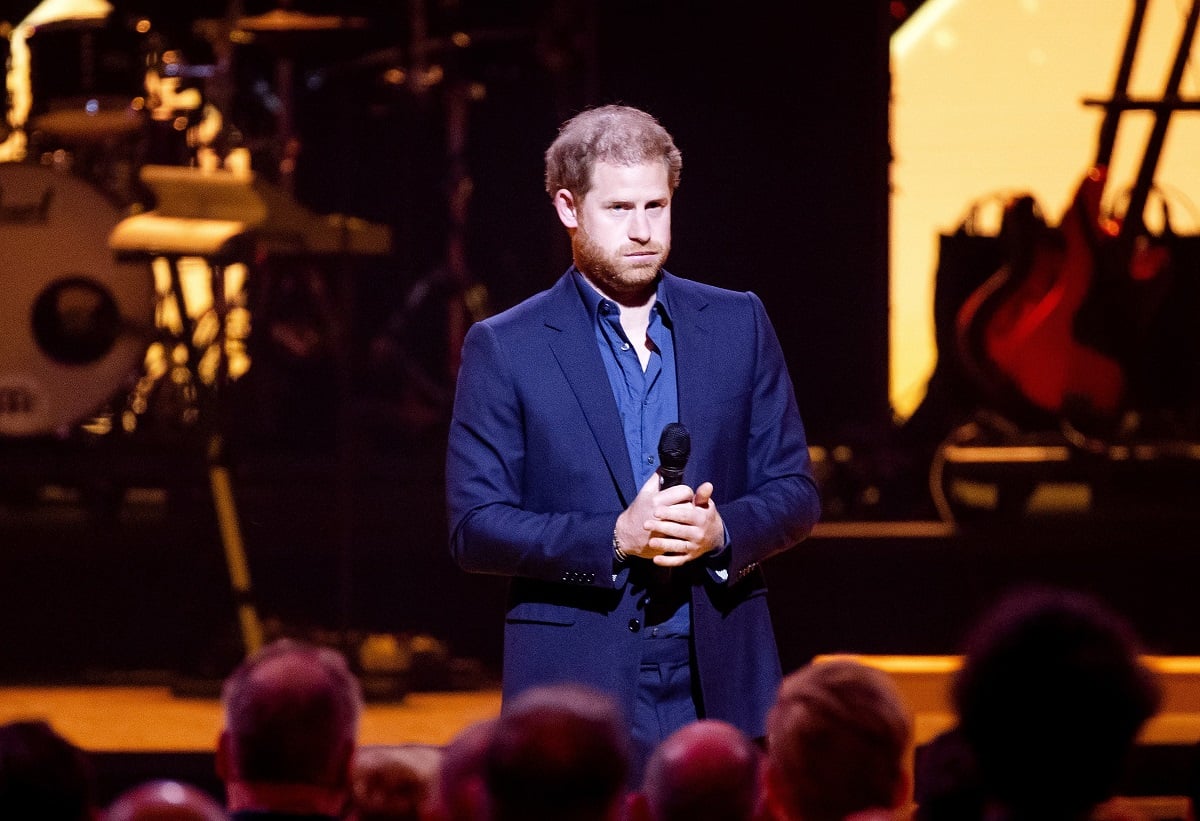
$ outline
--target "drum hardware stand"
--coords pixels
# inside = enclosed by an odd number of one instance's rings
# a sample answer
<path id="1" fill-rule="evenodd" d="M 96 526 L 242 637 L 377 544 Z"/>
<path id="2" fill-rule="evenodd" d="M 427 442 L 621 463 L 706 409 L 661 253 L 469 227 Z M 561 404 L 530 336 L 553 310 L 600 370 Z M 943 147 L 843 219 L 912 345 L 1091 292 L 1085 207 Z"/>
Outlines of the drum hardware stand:
<path id="1" fill-rule="evenodd" d="M 171 294 L 179 310 L 188 356 L 188 368 L 198 388 L 202 383 L 199 358 L 194 349 L 194 326 L 188 312 L 179 269 L 181 257 L 198 257 L 209 263 L 213 308 L 216 319 L 217 371 L 204 418 L 209 436 L 206 456 L 210 485 L 247 655 L 262 647 L 263 631 L 253 600 L 249 571 L 243 546 L 223 433 L 228 429 L 227 407 L 219 400 L 228 377 L 227 322 L 229 308 L 225 294 L 225 267 L 282 254 L 301 254 L 341 260 L 347 268 L 355 256 L 378 256 L 390 252 L 390 236 L 386 228 L 345 217 L 317 218 L 280 190 L 258 183 L 250 170 L 146 165 L 141 170 L 141 179 L 155 194 L 157 209 L 125 218 L 111 233 L 108 246 L 118 255 L 144 259 L 165 258 L 170 264 Z M 352 456 L 343 448 L 338 469 L 343 472 L 340 505 L 347 505 L 351 491 L 345 478 Z M 335 327 L 340 367 L 347 368 L 346 329 Z M 348 290 L 340 292 L 340 304 L 353 305 L 353 294 Z M 345 288 L 349 290 L 352 271 L 339 271 L 346 277 Z M 340 432 L 351 426 L 345 416 L 339 423 Z M 341 568 L 343 589 L 349 568 Z"/>
<path id="2" fill-rule="evenodd" d="M 171 294 L 177 306 L 187 353 L 187 367 L 198 390 L 203 386 L 194 338 L 195 326 L 189 314 L 180 275 L 180 260 L 184 257 L 199 257 L 209 263 L 212 307 L 216 322 L 217 367 L 210 395 L 200 417 L 206 428 L 205 458 L 210 490 L 236 608 L 244 651 L 250 656 L 263 645 L 263 630 L 254 601 L 248 563 L 243 542 L 224 434 L 228 426 L 221 394 L 228 378 L 226 266 L 248 260 L 252 229 L 265 218 L 265 208 L 254 197 L 246 176 L 217 170 L 196 176 L 196 169 L 148 166 L 142 169 L 142 180 L 159 193 L 159 209 L 126 218 L 113 230 L 108 244 L 119 258 L 152 259 L 165 257 L 170 267 Z"/>
<path id="3" fill-rule="evenodd" d="M 470 270 L 467 251 L 469 208 L 475 185 L 471 176 L 467 153 L 471 105 L 485 96 L 487 88 L 465 76 L 463 54 L 475 37 L 462 31 L 450 38 L 430 36 L 425 0 L 411 0 L 409 22 L 412 34 L 408 48 L 412 58 L 405 74 L 411 78 L 412 93 L 420 98 L 432 94 L 435 87 L 442 89 L 447 180 L 445 201 L 447 226 L 442 264 L 420 279 L 410 292 L 410 304 L 390 320 L 378 343 L 381 350 L 391 347 L 398 349 L 406 379 L 417 384 L 414 401 L 426 406 L 423 410 L 440 415 L 448 413 L 461 358 L 461 348 L 469 326 L 490 313 L 488 288 Z M 434 373 L 407 359 L 404 339 L 387 340 L 385 336 L 404 332 L 416 293 L 443 287 L 450 293 L 442 309 L 444 322 L 443 357 Z M 431 61 L 440 55 L 440 63 Z"/>
<path id="4" fill-rule="evenodd" d="M 353 387 L 352 325 L 357 301 L 353 263 L 358 254 L 380 254 L 379 248 L 360 249 L 353 219 L 338 216 L 325 223 L 334 227 L 323 250 L 314 249 L 311 236 L 298 236 L 281 244 L 274 256 L 285 259 L 300 254 L 307 256 L 320 255 L 330 259 L 334 285 L 327 291 L 310 287 L 322 327 L 329 339 L 336 382 L 335 469 L 337 524 L 337 607 L 339 632 L 346 638 L 350 635 L 353 594 L 354 501 L 359 439 L 351 410 Z M 283 196 L 267 206 L 297 224 L 295 193 L 295 171 L 302 147 L 295 120 L 296 59 L 308 50 L 331 39 L 364 34 L 368 26 L 365 18 L 309 14 L 293 10 L 288 0 L 283 0 L 278 7 L 261 15 L 245 16 L 241 0 L 230 0 L 224 19 L 200 24 L 218 56 L 218 81 L 219 110 L 232 111 L 232 89 L 228 83 L 234 58 L 233 43 L 249 43 L 264 48 L 273 59 L 275 92 L 278 102 L 271 141 L 275 147 L 275 180 Z"/>
<path id="5" fill-rule="evenodd" d="M 301 143 L 295 120 L 295 90 L 296 58 L 335 34 L 364 33 L 368 30 L 366 18 L 331 15 L 315 15 L 293 10 L 288 0 L 264 14 L 244 16 L 241 0 L 231 0 L 222 20 L 200 21 L 196 26 L 212 44 L 218 55 L 219 77 L 217 95 L 225 112 L 232 111 L 232 89 L 229 85 L 233 59 L 232 43 L 249 43 L 264 47 L 274 58 L 274 91 L 277 101 L 272 141 L 278 151 L 275 170 L 277 183 L 287 194 L 293 194 L 296 167 L 301 151 Z"/>

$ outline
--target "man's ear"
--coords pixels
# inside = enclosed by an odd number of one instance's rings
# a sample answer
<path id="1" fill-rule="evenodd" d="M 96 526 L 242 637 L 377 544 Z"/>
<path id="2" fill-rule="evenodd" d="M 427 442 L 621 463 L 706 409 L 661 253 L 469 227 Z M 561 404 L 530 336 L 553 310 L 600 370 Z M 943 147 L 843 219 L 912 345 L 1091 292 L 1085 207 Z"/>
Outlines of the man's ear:
<path id="1" fill-rule="evenodd" d="M 553 202 L 560 221 L 567 229 L 578 228 L 577 203 L 573 194 L 566 189 L 560 189 L 554 195 Z"/>

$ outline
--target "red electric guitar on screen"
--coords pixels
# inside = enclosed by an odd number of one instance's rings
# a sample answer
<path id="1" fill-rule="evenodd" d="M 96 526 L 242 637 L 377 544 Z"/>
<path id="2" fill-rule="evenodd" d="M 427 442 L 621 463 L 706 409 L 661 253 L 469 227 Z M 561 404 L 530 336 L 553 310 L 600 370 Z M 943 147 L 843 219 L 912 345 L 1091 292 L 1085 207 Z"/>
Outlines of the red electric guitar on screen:
<path id="1" fill-rule="evenodd" d="M 1112 98 L 1103 102 L 1106 107 L 1096 156 L 1056 229 L 1013 218 L 1009 261 L 964 301 L 955 318 L 960 354 L 974 376 L 987 382 L 986 392 L 1010 407 L 1065 422 L 1081 430 L 1109 430 L 1127 404 L 1127 353 L 1135 328 L 1135 296 L 1144 282 L 1166 274 L 1166 249 L 1139 241 L 1145 234 L 1143 216 L 1171 113 L 1178 105 L 1178 90 L 1195 31 L 1200 0 L 1191 5 L 1169 78 L 1160 101 L 1131 101 L 1126 91 L 1148 0 L 1136 0 Z M 1122 219 L 1102 216 L 1101 204 L 1121 113 L 1134 108 L 1153 109 L 1155 119 L 1147 148 Z"/>

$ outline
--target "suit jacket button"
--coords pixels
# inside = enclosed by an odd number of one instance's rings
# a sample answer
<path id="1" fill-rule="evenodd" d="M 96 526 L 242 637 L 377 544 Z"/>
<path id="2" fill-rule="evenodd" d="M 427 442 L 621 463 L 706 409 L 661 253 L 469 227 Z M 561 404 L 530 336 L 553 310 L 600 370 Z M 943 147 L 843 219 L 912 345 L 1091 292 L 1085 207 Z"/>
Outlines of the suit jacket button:
<path id="1" fill-rule="evenodd" d="M 636 619 L 630 619 L 628 623 L 628 627 L 630 631 L 635 633 L 640 630 L 640 622 Z"/>

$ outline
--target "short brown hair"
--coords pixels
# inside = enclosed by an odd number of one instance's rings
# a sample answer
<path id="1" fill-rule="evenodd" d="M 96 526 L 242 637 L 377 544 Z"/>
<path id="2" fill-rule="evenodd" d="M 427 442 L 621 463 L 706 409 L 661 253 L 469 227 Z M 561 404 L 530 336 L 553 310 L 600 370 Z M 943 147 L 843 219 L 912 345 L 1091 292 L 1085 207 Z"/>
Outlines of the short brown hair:
<path id="1" fill-rule="evenodd" d="M 814 662 L 785 677 L 768 718 L 768 761 L 785 789 L 778 798 L 793 816 L 809 820 L 838 819 L 869 808 L 893 808 L 904 782 L 913 735 L 911 715 L 891 678 L 882 671 L 846 657 Z"/>
<path id="2" fill-rule="evenodd" d="M 652 115 L 632 107 L 621 105 L 607 105 L 586 110 L 566 122 L 545 154 L 545 184 L 547 192 L 552 198 L 559 189 L 566 189 L 578 198 L 584 196 L 591 187 L 592 170 L 596 162 L 605 162 L 621 166 L 637 165 L 660 160 L 667 166 L 669 188 L 673 193 L 680 181 L 682 157 L 671 136 Z"/>

